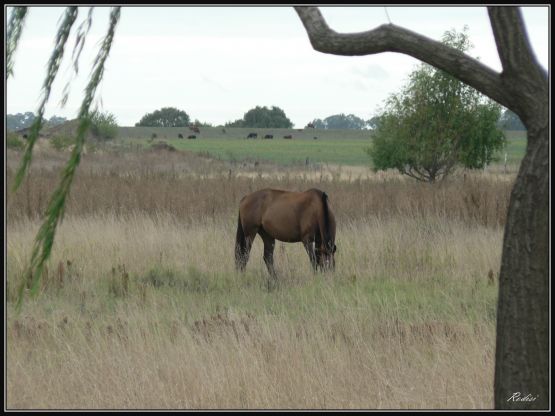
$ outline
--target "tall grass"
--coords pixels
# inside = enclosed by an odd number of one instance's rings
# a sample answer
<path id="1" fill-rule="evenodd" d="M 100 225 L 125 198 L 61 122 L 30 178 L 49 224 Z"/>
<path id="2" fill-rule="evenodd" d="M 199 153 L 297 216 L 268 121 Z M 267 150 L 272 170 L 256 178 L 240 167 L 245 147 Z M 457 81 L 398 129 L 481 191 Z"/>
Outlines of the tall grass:
<path id="1" fill-rule="evenodd" d="M 57 155 L 37 159 L 21 194 L 8 195 L 7 298 L 7 408 L 369 408 L 492 408 L 495 339 L 496 277 L 501 255 L 503 212 L 495 205 L 509 197 L 503 190 L 507 181 L 490 174 L 456 179 L 435 189 L 392 177 L 348 180 L 331 175 L 323 181 L 291 171 L 273 182 L 269 178 L 228 173 L 230 166 L 182 155 L 86 155 L 76 179 L 64 220 L 60 225 L 39 298 L 29 298 L 19 316 L 14 311 L 15 288 L 23 275 L 39 220 L 38 194 L 52 187 Z M 306 254 L 299 244 L 278 243 L 274 254 L 280 285 L 268 292 L 261 241 L 255 242 L 245 275 L 234 271 L 233 250 L 238 199 L 249 190 L 271 185 L 293 190 L 316 186 L 328 191 L 338 220 L 336 273 L 313 274 Z M 446 204 L 439 209 L 433 201 Z"/>
<path id="2" fill-rule="evenodd" d="M 422 218 L 432 216 L 495 227 L 504 225 L 514 175 L 482 173 L 462 173 L 435 186 L 418 183 L 394 173 L 373 174 L 369 169 L 360 168 L 354 171 L 335 169 L 284 169 L 263 165 L 246 167 L 236 164 L 199 158 L 190 153 L 176 152 L 128 152 L 112 154 L 91 154 L 84 157 L 67 201 L 66 214 L 87 215 L 102 213 L 124 215 L 134 212 L 156 215 L 161 212 L 169 213 L 181 221 L 196 222 L 203 218 L 236 217 L 240 197 L 255 190 L 270 187 L 292 190 L 305 190 L 316 186 L 329 194 L 332 207 L 342 222 L 362 218 L 386 218 L 405 216 Z M 22 192 L 8 195 L 8 217 L 13 220 L 39 215 L 44 211 L 47 197 L 55 186 L 58 176 L 57 166 L 64 160 L 60 155 L 38 157 Z M 10 156 L 7 173 L 9 180 L 12 175 Z"/>

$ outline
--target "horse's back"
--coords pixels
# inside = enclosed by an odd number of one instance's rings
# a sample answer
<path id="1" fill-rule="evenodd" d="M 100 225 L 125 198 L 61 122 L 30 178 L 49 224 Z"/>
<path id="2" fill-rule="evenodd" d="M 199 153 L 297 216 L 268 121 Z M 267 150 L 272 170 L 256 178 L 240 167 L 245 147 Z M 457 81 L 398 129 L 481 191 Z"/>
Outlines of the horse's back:
<path id="1" fill-rule="evenodd" d="M 243 227 L 249 232 L 261 228 L 272 237 L 281 241 L 292 242 L 299 242 L 308 234 L 314 234 L 317 227 L 317 216 L 321 215 L 322 197 L 322 192 L 315 189 L 302 192 L 296 192 L 273 189 L 264 189 L 252 193 L 243 198 L 240 205 L 240 214 Z"/>

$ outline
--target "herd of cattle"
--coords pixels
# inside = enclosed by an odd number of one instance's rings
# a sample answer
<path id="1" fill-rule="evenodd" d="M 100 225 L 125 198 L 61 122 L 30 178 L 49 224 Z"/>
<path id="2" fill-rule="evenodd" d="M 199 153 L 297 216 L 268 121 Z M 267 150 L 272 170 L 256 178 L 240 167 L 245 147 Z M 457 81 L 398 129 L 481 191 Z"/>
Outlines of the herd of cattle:
<path id="1" fill-rule="evenodd" d="M 246 139 L 257 139 L 259 134 L 255 132 L 251 132 L 247 135 Z M 188 129 L 195 133 L 200 134 L 200 130 L 198 126 L 190 125 Z M 274 134 L 265 134 L 262 139 L 274 139 Z M 191 134 L 187 136 L 187 139 L 197 139 L 197 135 Z M 290 134 L 283 136 L 283 139 L 288 139 L 290 140 L 294 137 Z M 157 139 L 157 134 L 152 132 L 151 139 Z M 179 133 L 178 136 L 179 139 L 184 139 L 184 135 L 181 133 Z M 226 134 L 226 130 L 222 129 L 222 133 Z M 319 139 L 315 135 L 313 138 L 314 140 Z M 310 122 L 307 127 L 313 127 Z M 303 131 L 300 128 L 299 131 Z"/>
<path id="2" fill-rule="evenodd" d="M 254 132 L 252 132 L 247 135 L 246 139 L 256 139 L 258 138 L 258 134 Z M 262 138 L 267 139 L 272 139 L 274 138 L 273 134 L 267 134 Z M 283 139 L 293 139 L 293 137 L 290 133 L 289 135 L 285 135 L 284 134 Z M 315 140 L 318 138 L 315 136 L 312 138 Z"/>

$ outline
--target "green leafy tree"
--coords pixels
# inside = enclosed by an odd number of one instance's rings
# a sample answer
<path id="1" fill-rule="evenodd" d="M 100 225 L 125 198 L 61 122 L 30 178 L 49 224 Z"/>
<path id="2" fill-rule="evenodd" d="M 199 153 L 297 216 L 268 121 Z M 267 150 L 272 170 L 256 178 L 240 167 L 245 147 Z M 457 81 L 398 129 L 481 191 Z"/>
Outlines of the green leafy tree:
<path id="1" fill-rule="evenodd" d="M 364 120 L 358 117 L 353 114 L 346 115 L 342 113 L 340 114 L 332 115 L 328 117 L 323 120 L 319 119 L 315 119 L 312 123 L 315 128 L 324 129 L 356 129 L 360 130 L 366 128 L 367 124 Z"/>
<path id="2" fill-rule="evenodd" d="M 118 130 L 118 126 L 116 118 L 114 114 L 107 112 L 93 111 L 90 116 L 91 122 L 91 130 L 94 135 L 99 139 L 104 140 L 108 140 L 113 139 L 117 136 Z"/>
<path id="3" fill-rule="evenodd" d="M 225 123 L 225 127 L 244 127 L 244 120 L 242 119 L 238 119 L 234 121 L 232 121 Z"/>
<path id="4" fill-rule="evenodd" d="M 281 108 L 273 106 L 271 108 L 256 106 L 255 108 L 248 111 L 244 116 L 242 120 L 237 120 L 234 122 L 226 124 L 226 126 L 231 127 L 267 128 L 292 128 L 293 124 L 287 117 L 285 113 Z"/>
<path id="5" fill-rule="evenodd" d="M 197 119 L 195 119 L 195 121 L 193 123 L 194 126 L 201 127 L 213 127 L 213 124 L 208 122 L 202 122 Z"/>
<path id="6" fill-rule="evenodd" d="M 186 112 L 173 107 L 165 107 L 143 116 L 136 126 L 153 127 L 185 127 L 189 125 L 190 119 Z"/>
<path id="7" fill-rule="evenodd" d="M 437 70 L 423 63 L 409 77 L 409 81 L 400 92 L 389 97 L 384 111 L 375 125 L 373 144 L 368 152 L 372 160 L 375 171 L 394 168 L 409 176 L 422 181 L 433 182 L 446 176 L 458 165 L 473 169 L 482 168 L 494 160 L 494 154 L 505 145 L 505 139 L 501 130 L 497 128 L 496 123 L 500 116 L 501 107 L 475 90 L 444 71 Z M 446 32 L 443 38 L 443 43 L 465 53 L 470 47 L 466 26 L 462 33 L 451 31 Z"/>
<path id="8" fill-rule="evenodd" d="M 50 126 L 54 126 L 62 124 L 68 121 L 67 118 L 54 115 L 49 119 L 48 118 L 47 125 Z"/>

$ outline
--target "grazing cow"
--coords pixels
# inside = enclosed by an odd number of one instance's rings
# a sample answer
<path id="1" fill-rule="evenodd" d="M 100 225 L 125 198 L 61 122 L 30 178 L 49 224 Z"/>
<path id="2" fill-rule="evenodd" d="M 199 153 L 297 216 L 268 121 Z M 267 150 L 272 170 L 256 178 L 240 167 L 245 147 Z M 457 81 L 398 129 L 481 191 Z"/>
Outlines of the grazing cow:
<path id="1" fill-rule="evenodd" d="M 264 139 L 273 139 L 273 135 L 269 134 L 266 134 L 264 137 Z"/>
<path id="2" fill-rule="evenodd" d="M 315 136 L 314 135 L 313 140 L 317 140 L 319 138 Z"/>
<path id="3" fill-rule="evenodd" d="M 27 134 L 23 134 L 23 138 L 26 139 L 28 139 L 28 135 Z"/>
<path id="4" fill-rule="evenodd" d="M 259 234 L 264 241 L 264 252 L 263 257 L 269 273 L 274 279 L 276 275 L 273 263 L 273 253 L 276 239 L 285 242 L 302 242 L 307 252 L 314 271 L 319 269 L 323 271 L 335 268 L 334 254 L 336 250 L 335 240 L 336 228 L 335 218 L 328 201 L 327 194 L 315 188 L 304 192 L 295 192 L 271 189 L 264 189 L 252 193 L 242 198 L 240 202 L 235 248 L 235 256 L 236 268 L 240 271 L 244 271 L 247 263 L 254 238 Z"/>
<path id="5" fill-rule="evenodd" d="M 156 133 L 152 133 L 151 138 L 152 139 L 153 139 L 157 138 L 157 134 Z"/>
<path id="6" fill-rule="evenodd" d="M 247 139 L 251 139 L 249 138 L 256 139 L 257 137 L 257 133 L 252 132 L 248 134 Z"/>
<path id="7" fill-rule="evenodd" d="M 312 123 L 308 123 L 306 127 L 307 128 L 315 128 L 314 124 L 311 122 Z"/>
<path id="8" fill-rule="evenodd" d="M 178 138 L 183 139 L 184 138 L 182 134 L 180 132 L 178 135 Z"/>
<path id="9" fill-rule="evenodd" d="M 292 135 L 286 135 L 282 137 L 285 139 L 292 139 Z"/>
<path id="10" fill-rule="evenodd" d="M 196 135 L 190 135 L 186 138 L 189 139 L 196 139 Z"/>

